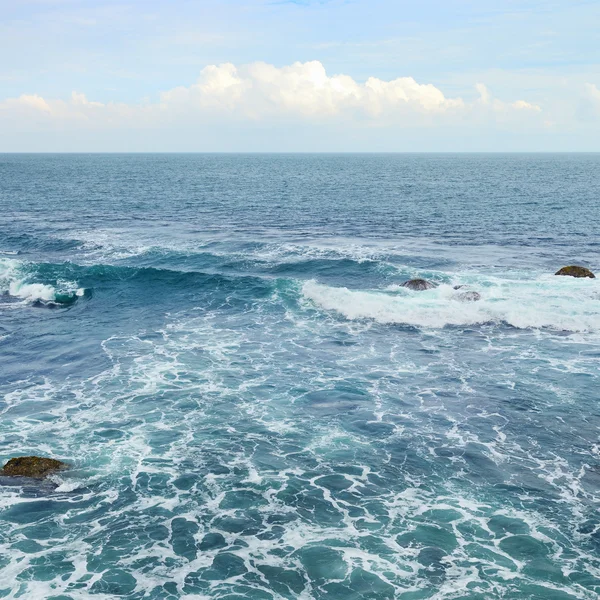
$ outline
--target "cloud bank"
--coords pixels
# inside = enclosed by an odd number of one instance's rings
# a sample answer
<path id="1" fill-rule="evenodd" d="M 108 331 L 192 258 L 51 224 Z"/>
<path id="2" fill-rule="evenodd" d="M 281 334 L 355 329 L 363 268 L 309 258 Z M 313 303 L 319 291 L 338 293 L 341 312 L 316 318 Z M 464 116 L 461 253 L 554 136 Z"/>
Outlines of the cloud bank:
<path id="1" fill-rule="evenodd" d="M 34 93 L 0 101 L 0 117 L 18 127 L 19 123 L 26 124 L 62 123 L 66 128 L 69 123 L 90 127 L 150 126 L 155 125 L 166 126 L 178 120 L 196 120 L 235 119 L 239 121 L 264 121 L 280 119 L 321 123 L 337 119 L 360 122 L 405 125 L 431 124 L 459 119 L 479 118 L 483 115 L 537 114 L 543 111 L 541 107 L 522 99 L 506 102 L 495 99 L 484 84 L 474 86 L 479 96 L 470 102 L 458 97 L 449 97 L 431 83 L 420 83 L 411 77 L 401 77 L 387 81 L 371 76 L 363 84 L 347 75 L 329 75 L 319 60 L 279 67 L 262 62 L 239 66 L 229 63 L 208 66 L 203 69 L 197 82 L 189 86 L 181 86 L 162 92 L 156 101 L 132 104 L 114 102 L 102 103 L 88 100 L 83 93 L 73 92 L 68 100 L 46 98 Z"/>

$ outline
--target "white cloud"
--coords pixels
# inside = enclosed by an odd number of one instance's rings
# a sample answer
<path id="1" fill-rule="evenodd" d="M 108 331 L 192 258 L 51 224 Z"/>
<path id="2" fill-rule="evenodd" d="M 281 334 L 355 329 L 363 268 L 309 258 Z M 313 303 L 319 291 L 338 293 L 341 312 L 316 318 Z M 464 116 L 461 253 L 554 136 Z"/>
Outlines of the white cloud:
<path id="1" fill-rule="evenodd" d="M 590 83 L 586 83 L 585 86 L 586 91 L 589 98 L 599 103 L 600 103 L 600 89 L 594 84 Z"/>
<path id="2" fill-rule="evenodd" d="M 600 88 L 596 85 L 588 82 L 583 85 L 583 94 L 581 95 L 578 113 L 578 117 L 582 122 L 598 121 L 600 114 Z"/>
<path id="3" fill-rule="evenodd" d="M 368 115 L 375 116 L 395 110 L 408 108 L 423 113 L 437 113 L 464 106 L 463 100 L 446 98 L 441 90 L 430 84 L 418 84 L 411 76 L 388 81 L 372 77 L 363 84 L 346 75 L 328 75 L 323 65 L 318 60 L 304 63 L 297 63 L 279 68 L 263 62 L 237 67 L 230 63 L 209 66 L 203 69 L 197 83 L 189 87 L 179 87 L 162 94 L 161 101 L 164 106 L 190 104 L 198 108 L 213 108 L 240 112 L 252 118 L 274 113 L 294 114 L 306 117 L 320 117 L 336 115 L 348 110 L 359 110 Z"/>
<path id="4" fill-rule="evenodd" d="M 306 116 L 338 114 L 344 108 L 360 105 L 364 89 L 349 76 L 342 75 L 328 76 L 322 64 L 317 61 L 298 63 L 280 68 L 264 63 L 257 63 L 250 65 L 242 76 L 246 89 L 251 91 L 256 100 L 264 98 L 269 109 L 301 114 Z"/>
<path id="5" fill-rule="evenodd" d="M 479 98 L 477 103 L 481 106 L 487 107 L 497 113 L 501 113 L 505 114 L 511 111 L 522 111 L 541 112 L 542 110 L 540 106 L 523 100 L 518 100 L 508 104 L 498 99 L 494 98 L 486 85 L 482 83 L 476 83 L 475 88 L 479 94 Z"/>
<path id="6" fill-rule="evenodd" d="M 210 122 L 220 119 L 253 120 L 283 119 L 324 121 L 333 119 L 358 120 L 383 124 L 414 125 L 458 121 L 478 115 L 483 119 L 490 111 L 504 115 L 541 112 L 541 107 L 523 100 L 508 103 L 495 99 L 484 83 L 475 84 L 480 98 L 470 104 L 459 97 L 449 98 L 433 84 L 417 82 L 413 77 L 402 77 L 387 81 L 371 76 L 363 84 L 346 75 L 329 75 L 319 60 L 279 67 L 262 62 L 239 66 L 229 63 L 208 66 L 203 69 L 197 82 L 189 86 L 180 86 L 162 93 L 158 102 L 133 105 L 112 102 L 105 104 L 88 100 L 83 93 L 73 92 L 69 100 L 47 99 L 35 94 L 5 100 L 0 105 L 0 115 L 13 115 L 29 111 L 53 120 L 82 122 L 103 127 L 167 125 L 177 119 L 188 122 L 199 119 Z"/>
<path id="7" fill-rule="evenodd" d="M 486 85 L 482 83 L 476 83 L 475 88 L 481 97 L 479 99 L 482 104 L 486 105 L 490 104 L 491 100 L 491 94 L 488 89 Z"/>
<path id="8" fill-rule="evenodd" d="M 512 107 L 517 110 L 524 110 L 529 111 L 540 112 L 542 108 L 538 105 L 527 102 L 523 100 L 519 100 L 511 104 Z"/>
<path id="9" fill-rule="evenodd" d="M 79 93 L 73 91 L 71 95 L 71 103 L 75 106 L 94 107 L 99 108 L 103 108 L 105 105 L 99 102 L 92 102 L 87 100 L 85 94 Z"/>
<path id="10" fill-rule="evenodd" d="M 47 101 L 42 97 L 36 94 L 24 94 L 16 98 L 10 98 L 0 104 L 0 109 L 16 109 L 17 111 L 20 109 L 31 109 L 35 111 L 40 111 L 46 113 L 51 113 L 51 108 Z"/>

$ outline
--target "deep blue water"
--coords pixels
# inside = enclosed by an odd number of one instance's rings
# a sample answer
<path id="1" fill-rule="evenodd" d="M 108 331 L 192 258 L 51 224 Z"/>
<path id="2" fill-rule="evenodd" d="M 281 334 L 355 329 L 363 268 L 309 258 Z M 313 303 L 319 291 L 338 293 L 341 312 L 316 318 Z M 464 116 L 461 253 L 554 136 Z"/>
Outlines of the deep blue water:
<path id="1" fill-rule="evenodd" d="M 0 155 L 0 460 L 29 453 L 64 459 L 73 467 L 43 482 L 0 479 L 0 598 L 251 599 L 596 599 L 600 592 L 600 280 L 553 276 L 565 264 L 581 264 L 600 271 L 600 155 Z M 438 282 L 436 289 L 414 293 L 398 284 L 415 276 Z M 462 302 L 453 286 L 463 284 L 481 293 L 480 302 Z"/>

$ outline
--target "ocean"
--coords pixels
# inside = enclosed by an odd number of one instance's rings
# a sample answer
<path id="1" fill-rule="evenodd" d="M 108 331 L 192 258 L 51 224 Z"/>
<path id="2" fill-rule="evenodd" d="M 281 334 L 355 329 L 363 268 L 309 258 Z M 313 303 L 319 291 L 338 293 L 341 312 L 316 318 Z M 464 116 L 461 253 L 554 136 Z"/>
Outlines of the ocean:
<path id="1" fill-rule="evenodd" d="M 223 154 L 0 154 L 0 460 L 32 454 L 65 460 L 72 467 L 41 481 L 0 477 L 0 598 L 67 600 L 91 598 L 264 600 L 461 599 L 597 599 L 600 587 L 600 280 L 554 276 L 559 267 L 575 263 L 600 271 L 600 154 Z M 436 288 L 415 292 L 400 285 L 413 277 L 436 282 Z M 463 289 L 479 292 L 480 301 L 464 302 Z"/>

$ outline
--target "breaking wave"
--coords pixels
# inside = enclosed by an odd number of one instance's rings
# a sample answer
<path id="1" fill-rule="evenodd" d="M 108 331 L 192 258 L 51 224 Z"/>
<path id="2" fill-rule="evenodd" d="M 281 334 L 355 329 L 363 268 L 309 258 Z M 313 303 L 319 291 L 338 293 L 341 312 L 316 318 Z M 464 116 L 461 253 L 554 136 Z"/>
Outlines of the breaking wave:
<path id="1" fill-rule="evenodd" d="M 481 300 L 477 302 L 464 302 L 451 284 L 443 284 L 435 289 L 422 292 L 413 292 L 396 285 L 381 290 L 352 290 L 345 287 L 333 287 L 311 280 L 302 285 L 302 296 L 320 308 L 337 313 L 350 320 L 371 320 L 384 324 L 400 324 L 425 328 L 439 328 L 447 326 L 470 326 L 487 323 L 503 323 L 521 329 L 536 329 L 547 328 L 561 331 L 584 332 L 600 332 L 600 305 L 598 301 L 600 290 L 595 280 L 581 280 L 545 276 L 529 281 L 509 279 L 489 278 L 481 276 L 474 286 L 481 294 Z"/>
<path id="2" fill-rule="evenodd" d="M 0 259 L 0 295 L 4 295 L 14 299 L 19 299 L 28 303 L 34 303 L 64 305 L 70 304 L 86 294 L 86 290 L 73 281 L 59 279 L 51 283 L 35 281 L 35 269 L 32 265 L 12 259 Z"/>

